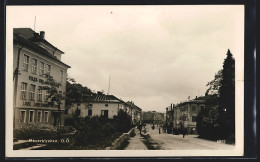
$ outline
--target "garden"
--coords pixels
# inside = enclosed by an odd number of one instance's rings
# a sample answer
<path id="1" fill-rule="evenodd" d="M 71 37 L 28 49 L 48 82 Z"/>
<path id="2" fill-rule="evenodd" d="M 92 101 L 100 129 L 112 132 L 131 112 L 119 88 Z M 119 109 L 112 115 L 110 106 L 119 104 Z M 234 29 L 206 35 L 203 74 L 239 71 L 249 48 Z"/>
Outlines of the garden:
<path id="1" fill-rule="evenodd" d="M 65 127 L 64 125 L 59 131 L 55 126 L 43 124 L 42 125 L 36 124 L 27 125 L 20 128 L 14 130 L 14 138 L 28 140 L 33 138 L 36 142 L 43 139 L 48 140 L 57 140 L 57 142 L 46 143 L 46 145 L 36 149 L 43 150 L 102 150 L 110 146 L 114 140 L 124 133 L 126 133 L 133 127 L 131 124 L 131 118 L 124 110 L 120 110 L 117 115 L 110 119 L 100 116 L 84 117 L 80 117 L 74 116 L 66 118 L 64 122 Z"/>

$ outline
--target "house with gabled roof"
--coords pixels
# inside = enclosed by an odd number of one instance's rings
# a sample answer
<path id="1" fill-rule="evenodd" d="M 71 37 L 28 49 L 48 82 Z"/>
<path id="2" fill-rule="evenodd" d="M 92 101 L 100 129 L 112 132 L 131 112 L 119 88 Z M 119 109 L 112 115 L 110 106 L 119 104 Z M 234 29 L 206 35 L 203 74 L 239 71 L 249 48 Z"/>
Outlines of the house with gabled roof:
<path id="1" fill-rule="evenodd" d="M 113 95 L 108 95 L 101 93 L 103 92 L 99 92 L 96 94 L 92 94 L 91 96 L 87 96 L 85 101 L 84 102 L 79 104 L 75 104 L 69 109 L 68 114 L 76 114 L 81 117 L 92 116 L 102 116 L 106 117 L 110 119 L 113 119 L 114 116 L 118 114 L 119 109 L 124 109 L 125 102 L 122 100 Z"/>

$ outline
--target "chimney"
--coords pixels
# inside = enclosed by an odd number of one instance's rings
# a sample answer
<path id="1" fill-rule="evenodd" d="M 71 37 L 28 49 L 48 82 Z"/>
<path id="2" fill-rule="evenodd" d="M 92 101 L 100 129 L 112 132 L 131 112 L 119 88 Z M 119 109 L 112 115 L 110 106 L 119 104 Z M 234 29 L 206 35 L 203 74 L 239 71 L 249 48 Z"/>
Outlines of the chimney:
<path id="1" fill-rule="evenodd" d="M 39 37 L 39 33 L 34 33 L 34 38 L 38 38 Z"/>
<path id="2" fill-rule="evenodd" d="M 40 31 L 40 38 L 43 39 L 45 38 L 45 32 L 44 31 Z"/>
<path id="3" fill-rule="evenodd" d="M 100 91 L 97 92 L 98 95 L 102 95 L 103 93 Z"/>

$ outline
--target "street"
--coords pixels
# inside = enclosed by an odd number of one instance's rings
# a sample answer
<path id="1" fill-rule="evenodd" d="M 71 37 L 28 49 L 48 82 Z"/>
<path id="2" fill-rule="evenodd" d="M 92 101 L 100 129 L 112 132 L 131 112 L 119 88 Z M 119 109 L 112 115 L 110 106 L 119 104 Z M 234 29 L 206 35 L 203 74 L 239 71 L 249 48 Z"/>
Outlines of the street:
<path id="1" fill-rule="evenodd" d="M 198 135 L 186 135 L 183 139 L 183 135 L 176 135 L 164 133 L 163 132 L 161 127 L 161 134 L 159 134 L 159 126 L 158 128 L 156 124 L 154 130 L 150 129 L 152 125 L 148 124 L 146 126 L 146 133 L 150 135 L 152 141 L 151 142 L 158 146 L 159 146 L 160 149 L 165 150 L 228 150 L 233 149 L 236 147 L 234 145 L 219 143 L 215 141 L 206 140 L 204 139 L 198 138 Z M 129 139 L 129 144 L 131 147 L 131 149 L 140 150 L 145 148 L 139 148 L 140 144 L 136 145 L 132 142 L 136 142 L 136 140 Z M 139 133 L 138 135 L 138 139 L 140 137 Z M 143 143 L 143 139 L 138 141 L 142 141 Z"/>

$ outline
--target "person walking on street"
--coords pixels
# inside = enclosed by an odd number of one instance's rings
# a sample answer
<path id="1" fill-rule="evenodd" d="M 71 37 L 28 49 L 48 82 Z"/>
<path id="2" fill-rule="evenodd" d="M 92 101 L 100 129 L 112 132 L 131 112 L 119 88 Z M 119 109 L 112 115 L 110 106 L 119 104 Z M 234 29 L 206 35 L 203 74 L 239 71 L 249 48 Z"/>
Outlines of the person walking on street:
<path id="1" fill-rule="evenodd" d="M 184 138 L 186 134 L 186 129 L 184 127 L 182 131 L 183 137 Z"/>

